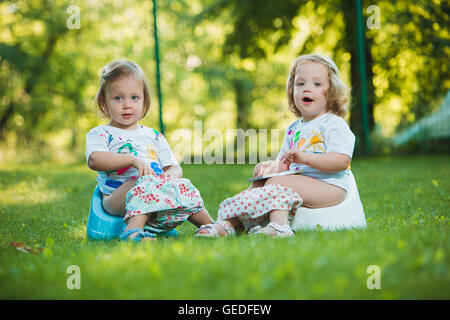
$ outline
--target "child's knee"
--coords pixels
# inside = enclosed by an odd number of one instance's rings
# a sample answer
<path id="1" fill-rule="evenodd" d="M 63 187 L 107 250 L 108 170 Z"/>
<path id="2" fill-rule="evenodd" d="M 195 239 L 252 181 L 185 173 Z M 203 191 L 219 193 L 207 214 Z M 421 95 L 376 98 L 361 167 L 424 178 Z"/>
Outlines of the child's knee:
<path id="1" fill-rule="evenodd" d="M 272 177 L 268 179 L 267 178 L 265 185 L 276 184 L 281 184 L 280 177 Z"/>
<path id="2" fill-rule="evenodd" d="M 125 213 L 124 205 L 120 203 L 120 204 L 115 201 L 114 200 L 111 195 L 110 195 L 103 198 L 102 205 L 105 211 L 109 214 L 115 216 L 124 217 Z"/>

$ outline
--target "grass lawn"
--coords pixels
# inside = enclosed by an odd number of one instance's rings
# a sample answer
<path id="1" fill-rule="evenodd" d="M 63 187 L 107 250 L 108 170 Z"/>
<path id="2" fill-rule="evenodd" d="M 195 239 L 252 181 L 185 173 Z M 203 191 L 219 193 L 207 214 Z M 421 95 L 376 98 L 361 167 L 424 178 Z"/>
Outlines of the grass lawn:
<path id="1" fill-rule="evenodd" d="M 23 165 L 6 163 L 0 170 L 0 299 L 450 299 L 449 246 L 449 193 L 450 187 L 449 156 L 421 156 L 353 160 L 352 167 L 364 207 L 368 225 L 368 230 L 329 232 L 319 231 L 297 232 L 295 238 L 285 239 L 239 236 L 234 238 L 206 239 L 193 238 L 195 227 L 188 222 L 178 228 L 178 239 L 162 239 L 149 243 L 124 243 L 117 240 L 107 242 L 86 240 L 86 224 L 92 192 L 96 184 L 94 172 L 89 170 L 85 164 L 64 165 L 52 163 Z M 213 218 L 221 201 L 247 187 L 246 179 L 252 172 L 250 165 L 183 165 L 184 175 L 198 187 Z M 81 275 L 81 289 L 68 290 L 67 281 L 71 274 L 66 272 L 70 265 L 79 266 Z M 380 268 L 381 289 L 368 290 L 367 280 L 373 274 L 366 269 L 373 264 Z M 35 254 L 19 251 L 11 245 L 12 241 L 21 242 L 32 248 L 45 248 L 42 252 Z"/>

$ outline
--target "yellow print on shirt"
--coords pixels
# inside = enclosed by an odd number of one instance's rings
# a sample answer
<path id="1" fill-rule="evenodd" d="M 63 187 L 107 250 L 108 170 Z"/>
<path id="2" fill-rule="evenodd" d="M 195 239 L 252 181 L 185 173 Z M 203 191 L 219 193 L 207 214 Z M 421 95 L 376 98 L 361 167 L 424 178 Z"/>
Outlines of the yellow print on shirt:
<path id="1" fill-rule="evenodd" d="M 303 151 L 306 151 L 310 146 L 311 148 L 312 146 L 313 152 L 316 152 L 316 148 L 320 151 L 325 152 L 324 148 L 324 141 L 322 136 L 321 138 L 322 133 L 315 133 L 313 129 L 312 132 L 312 136 L 309 140 L 306 141 L 309 142 L 309 143 Z M 321 143 L 322 145 L 322 146 L 320 145 Z"/>
<path id="2" fill-rule="evenodd" d="M 156 161 L 158 161 L 158 156 L 155 150 L 149 145 L 147 145 L 146 148 L 147 155 L 146 153 L 145 157 L 150 158 Z"/>

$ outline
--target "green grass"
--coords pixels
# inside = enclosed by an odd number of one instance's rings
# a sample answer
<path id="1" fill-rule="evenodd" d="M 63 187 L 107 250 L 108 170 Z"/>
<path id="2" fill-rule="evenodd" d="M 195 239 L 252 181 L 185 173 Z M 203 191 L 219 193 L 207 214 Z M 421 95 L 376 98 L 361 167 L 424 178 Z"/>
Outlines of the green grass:
<path id="1" fill-rule="evenodd" d="M 62 165 L 53 163 L 24 165 L 6 164 L 0 170 L 0 299 L 317 299 L 450 299 L 449 248 L 449 156 L 430 156 L 369 159 L 354 160 L 352 165 L 368 222 L 368 230 L 329 232 L 320 231 L 298 232 L 292 239 L 273 239 L 242 236 L 223 239 L 193 239 L 195 227 L 188 222 L 179 227 L 179 239 L 161 239 L 154 243 L 125 243 L 114 240 L 109 242 L 87 240 L 85 234 L 91 195 L 95 185 L 95 173 L 82 164 Z M 251 165 L 183 165 L 184 176 L 190 179 L 201 192 L 207 207 L 214 219 L 219 202 L 247 187 L 245 179 L 251 172 Z M 65 284 L 69 276 L 66 271 L 70 265 L 78 265 L 81 271 L 81 290 L 69 290 Z M 366 283 L 369 275 L 366 268 L 371 265 L 378 265 L 381 271 L 381 289 L 368 290 Z M 17 241 L 34 248 L 45 247 L 44 251 L 36 255 L 19 251 L 10 245 L 10 241 Z"/>

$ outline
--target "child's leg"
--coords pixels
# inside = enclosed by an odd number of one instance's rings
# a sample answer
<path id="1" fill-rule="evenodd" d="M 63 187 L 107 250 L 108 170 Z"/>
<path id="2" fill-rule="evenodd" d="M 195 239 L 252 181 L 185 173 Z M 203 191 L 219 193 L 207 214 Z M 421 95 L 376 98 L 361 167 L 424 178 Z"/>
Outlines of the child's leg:
<path id="1" fill-rule="evenodd" d="M 268 180 L 265 185 L 276 184 L 292 188 L 303 200 L 303 206 L 313 208 L 332 206 L 339 203 L 345 199 L 346 193 L 343 189 L 316 179 L 304 176 L 284 176 L 280 177 L 274 177 Z M 280 226 L 268 225 L 258 231 L 259 233 L 263 233 L 269 235 L 278 235 L 278 231 L 274 228 L 278 228 L 283 225 L 285 229 L 291 229 L 286 226 L 288 223 L 289 211 L 283 210 L 274 210 L 269 213 L 270 223 L 275 223 Z"/>
<path id="2" fill-rule="evenodd" d="M 110 214 L 116 216 L 125 216 L 126 212 L 125 206 L 126 204 L 126 195 L 130 189 L 134 187 L 136 182 L 134 179 L 123 184 L 118 188 L 110 195 L 104 195 L 102 203 L 104 209 Z M 126 227 L 124 232 L 135 228 L 144 229 L 145 224 L 148 219 L 150 215 L 145 214 L 131 217 L 126 222 Z M 137 232 L 129 235 L 128 238 L 130 240 L 134 238 L 137 234 Z M 154 240 L 154 238 L 147 238 L 143 238 L 144 241 L 150 240 Z"/>
<path id="3" fill-rule="evenodd" d="M 262 233 L 268 235 L 277 236 L 278 234 L 277 230 L 272 227 L 271 228 L 271 223 L 274 223 L 280 226 L 283 226 L 288 225 L 288 221 L 289 211 L 285 210 L 274 210 L 270 212 L 269 213 L 269 224 L 258 231 L 258 233 Z"/>
<path id="4" fill-rule="evenodd" d="M 202 225 L 213 223 L 213 221 L 211 217 L 206 209 L 203 209 L 189 217 L 187 220 L 194 224 L 196 227 L 200 227 Z"/>
<path id="5" fill-rule="evenodd" d="M 124 231 L 125 232 L 129 230 L 137 228 L 143 230 L 146 223 L 149 218 L 150 214 L 141 214 L 143 215 L 139 215 L 131 217 L 126 221 L 127 225 Z M 127 237 L 128 240 L 132 240 L 133 238 L 137 236 L 138 232 L 134 232 Z M 141 240 L 142 241 L 157 240 L 154 238 L 146 237 Z"/>
<path id="6" fill-rule="evenodd" d="M 280 185 L 292 188 L 303 200 L 303 206 L 311 208 L 318 208 L 336 205 L 344 200 L 346 196 L 346 191 L 341 188 L 313 178 L 301 175 L 292 175 L 288 176 L 284 176 L 269 178 L 265 185 L 272 184 L 280 184 Z"/>
<path id="7" fill-rule="evenodd" d="M 126 182 L 116 189 L 112 194 L 108 195 L 103 195 L 103 199 L 102 204 L 106 212 L 112 215 L 117 216 L 125 216 L 126 211 L 125 207 L 126 203 L 125 204 L 126 195 L 130 189 L 134 187 L 136 180 L 133 180 Z"/>
<path id="8" fill-rule="evenodd" d="M 143 229 L 149 217 L 149 214 L 144 214 L 135 216 L 129 218 L 126 223 L 127 225 L 125 229 L 125 231 L 132 229 L 137 228 Z"/>
<path id="9" fill-rule="evenodd" d="M 288 223 L 288 219 L 289 211 L 283 210 L 274 210 L 269 213 L 269 221 L 272 222 L 276 223 L 280 225 L 283 225 Z"/>

